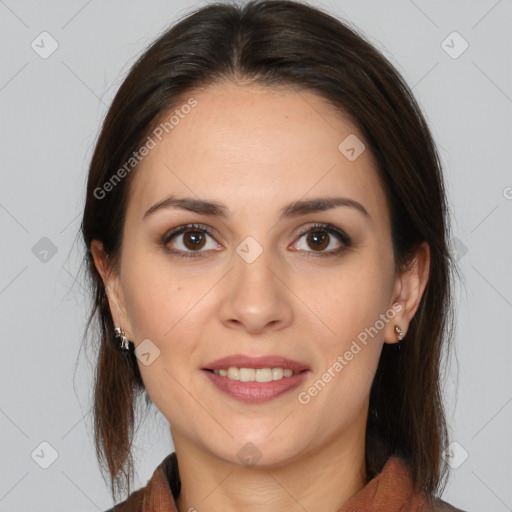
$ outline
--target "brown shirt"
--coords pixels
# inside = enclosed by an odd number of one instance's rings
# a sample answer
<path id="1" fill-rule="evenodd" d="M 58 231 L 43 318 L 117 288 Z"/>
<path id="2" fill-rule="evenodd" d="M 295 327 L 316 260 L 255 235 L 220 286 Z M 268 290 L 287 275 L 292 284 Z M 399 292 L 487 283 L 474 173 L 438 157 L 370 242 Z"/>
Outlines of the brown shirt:
<path id="1" fill-rule="evenodd" d="M 381 472 L 368 482 L 366 486 L 354 495 L 340 508 L 338 512 L 464 512 L 437 498 L 435 502 L 435 508 L 429 508 L 426 494 L 413 492 L 412 480 L 408 469 L 404 461 L 396 456 L 392 456 L 388 459 Z M 155 470 L 146 486 L 132 493 L 126 500 L 105 512 L 178 512 L 175 500 L 179 495 L 181 485 L 179 475 L 176 455 L 174 451 L 166 457 Z"/>

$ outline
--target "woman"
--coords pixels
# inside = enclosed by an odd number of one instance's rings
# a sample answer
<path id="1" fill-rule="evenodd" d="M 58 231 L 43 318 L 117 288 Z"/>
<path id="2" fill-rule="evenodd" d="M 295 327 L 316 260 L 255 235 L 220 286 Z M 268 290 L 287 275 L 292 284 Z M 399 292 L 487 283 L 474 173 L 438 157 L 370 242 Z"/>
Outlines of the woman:
<path id="1" fill-rule="evenodd" d="M 82 229 L 94 298 L 90 320 L 98 318 L 100 329 L 94 406 L 97 455 L 110 477 L 113 498 L 125 498 L 113 511 L 273 510 L 343 511 L 408 510 L 458 510 L 438 498 L 448 468 L 443 456 L 448 444 L 439 373 L 442 351 L 453 335 L 451 294 L 453 263 L 450 257 L 448 212 L 439 160 L 428 128 L 418 106 L 400 75 L 373 46 L 341 22 L 315 8 L 291 1 L 253 1 L 241 7 L 219 3 L 196 10 L 161 36 L 138 60 L 120 88 L 105 119 L 90 167 Z M 130 492 L 133 464 L 131 448 L 136 403 L 141 396 L 158 408 L 169 423 L 175 450 L 161 462 L 145 488 Z"/>

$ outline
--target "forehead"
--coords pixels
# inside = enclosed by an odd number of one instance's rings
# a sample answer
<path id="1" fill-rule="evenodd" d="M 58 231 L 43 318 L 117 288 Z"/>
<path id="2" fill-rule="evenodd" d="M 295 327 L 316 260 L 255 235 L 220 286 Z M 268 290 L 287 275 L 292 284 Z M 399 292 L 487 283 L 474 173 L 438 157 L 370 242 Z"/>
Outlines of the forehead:
<path id="1" fill-rule="evenodd" d="M 222 201 L 233 211 L 249 207 L 254 212 L 258 210 L 279 209 L 282 204 L 310 196 L 343 195 L 363 203 L 372 216 L 377 218 L 388 215 L 384 197 L 372 154 L 367 148 L 355 159 L 349 159 L 344 151 L 351 145 L 358 152 L 362 150 L 363 137 L 358 128 L 338 112 L 325 100 L 313 92 L 282 88 L 272 89 L 259 85 L 239 85 L 229 82 L 211 86 L 188 94 L 181 103 L 163 117 L 162 122 L 167 122 L 174 113 L 172 128 L 159 139 L 152 135 L 156 144 L 134 172 L 129 209 L 143 211 L 170 193 Z M 191 99 L 196 102 L 194 108 L 180 108 Z"/>

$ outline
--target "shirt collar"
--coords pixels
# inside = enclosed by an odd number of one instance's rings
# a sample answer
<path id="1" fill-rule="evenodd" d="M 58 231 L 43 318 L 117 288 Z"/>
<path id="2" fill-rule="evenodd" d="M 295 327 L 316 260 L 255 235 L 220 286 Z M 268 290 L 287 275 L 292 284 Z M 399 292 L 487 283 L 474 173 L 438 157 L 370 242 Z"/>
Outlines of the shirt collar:
<path id="1" fill-rule="evenodd" d="M 417 510 L 430 510 L 426 496 L 423 492 L 414 490 L 410 472 L 404 460 L 396 456 L 390 456 L 386 462 L 381 472 L 368 482 L 366 486 L 351 497 L 337 512 L 344 512 Z M 175 500 L 179 494 L 181 485 L 176 454 L 175 451 L 166 457 L 155 470 L 147 485 L 140 491 L 143 499 L 142 512 L 178 512 Z"/>

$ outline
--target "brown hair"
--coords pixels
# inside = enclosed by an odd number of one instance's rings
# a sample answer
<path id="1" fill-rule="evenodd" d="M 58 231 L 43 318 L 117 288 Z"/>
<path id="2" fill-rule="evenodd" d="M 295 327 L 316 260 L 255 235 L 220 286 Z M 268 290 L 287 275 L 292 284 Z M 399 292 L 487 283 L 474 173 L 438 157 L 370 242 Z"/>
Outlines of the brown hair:
<path id="1" fill-rule="evenodd" d="M 355 29 L 320 10 L 295 1 L 263 0 L 242 5 L 217 3 L 195 10 L 159 37 L 135 63 L 117 93 L 103 123 L 89 169 L 86 200 L 81 229 L 86 248 L 86 264 L 93 291 L 93 304 L 86 331 L 94 318 L 100 323 L 94 395 L 94 420 L 96 451 L 101 468 L 109 472 L 112 495 L 126 487 L 129 494 L 133 463 L 131 451 L 137 398 L 145 392 L 135 357 L 121 355 L 113 339 L 113 325 L 103 282 L 95 267 L 90 249 L 93 239 L 101 240 L 113 269 L 118 269 L 123 224 L 133 170 L 100 199 L 98 191 L 130 158 L 161 119 L 193 91 L 223 80 L 314 91 L 359 127 L 376 162 L 390 208 L 393 247 L 397 272 L 406 270 L 419 243 L 426 240 L 431 250 L 430 278 L 403 343 L 384 345 L 370 395 L 366 437 L 367 480 L 379 473 L 390 454 L 400 455 L 409 465 L 415 485 L 430 494 L 438 492 L 448 469 L 441 455 L 447 444 L 447 429 L 440 382 L 441 349 L 453 339 L 452 272 L 456 270 L 448 246 L 449 235 L 448 208 L 439 158 L 429 128 L 412 93 L 395 68 Z M 152 403 L 146 393 L 146 407 Z"/>

